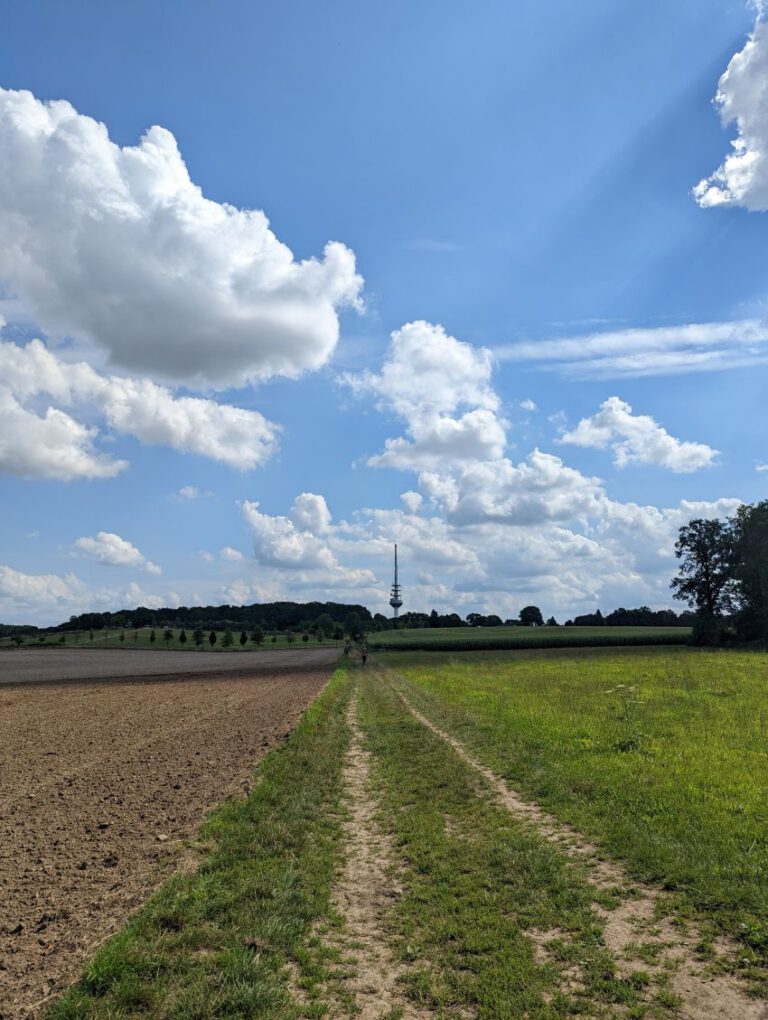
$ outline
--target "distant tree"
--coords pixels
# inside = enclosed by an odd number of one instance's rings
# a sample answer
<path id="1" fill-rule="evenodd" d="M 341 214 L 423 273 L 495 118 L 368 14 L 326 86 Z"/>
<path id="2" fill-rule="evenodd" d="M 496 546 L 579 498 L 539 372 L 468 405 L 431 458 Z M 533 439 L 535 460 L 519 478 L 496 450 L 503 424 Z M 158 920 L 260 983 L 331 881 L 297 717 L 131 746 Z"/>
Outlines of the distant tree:
<path id="1" fill-rule="evenodd" d="M 489 614 L 485 619 L 485 626 L 492 626 L 494 627 L 502 625 L 502 620 L 498 615 L 494 614 Z"/>
<path id="2" fill-rule="evenodd" d="M 552 616 L 547 620 L 546 625 L 549 627 L 559 626 L 559 625 L 557 621 L 554 617 L 555 616 Z"/>
<path id="3" fill-rule="evenodd" d="M 359 615 L 354 612 L 350 612 L 346 617 L 344 627 L 345 632 L 351 639 L 355 640 L 363 636 L 363 626 Z"/>
<path id="4" fill-rule="evenodd" d="M 306 644 L 309 640 L 309 634 L 305 631 L 302 636 L 302 641 Z"/>
<path id="5" fill-rule="evenodd" d="M 90 630 L 89 633 L 89 640 L 92 641 L 94 640 L 94 634 L 93 630 Z"/>
<path id="6" fill-rule="evenodd" d="M 241 646 L 245 646 L 248 641 L 248 637 L 247 633 L 244 629 L 240 635 L 239 641 Z"/>
<path id="7" fill-rule="evenodd" d="M 255 627 L 251 634 L 251 640 L 254 644 L 259 645 L 264 642 L 264 633 L 261 627 Z"/>
<path id="8" fill-rule="evenodd" d="M 271 638 L 271 642 L 275 645 L 278 639 L 276 634 L 273 634 Z"/>
<path id="9" fill-rule="evenodd" d="M 287 643 L 292 644 L 295 640 L 295 636 L 294 632 L 289 630 L 285 635 Z"/>
<path id="10" fill-rule="evenodd" d="M 316 619 L 316 626 L 317 632 L 329 637 L 333 634 L 334 628 L 334 623 L 331 617 L 328 613 L 323 613 Z"/>
<path id="11" fill-rule="evenodd" d="M 66 643 L 66 636 L 63 632 L 59 639 L 59 643 L 62 644 Z"/>
<path id="12" fill-rule="evenodd" d="M 119 641 L 124 643 L 125 639 L 125 632 L 121 630 L 120 634 L 119 635 Z"/>
<path id="13" fill-rule="evenodd" d="M 139 631 L 135 630 L 133 634 L 133 639 L 135 644 L 138 640 L 139 636 Z"/>
<path id="14" fill-rule="evenodd" d="M 151 629 L 149 637 L 150 643 L 155 643 L 156 639 L 156 633 L 154 629 Z"/>
<path id="15" fill-rule="evenodd" d="M 542 626 L 544 622 L 541 611 L 537 606 L 529 605 L 520 610 L 519 618 L 522 625 L 527 626 Z"/>
<path id="16" fill-rule="evenodd" d="M 203 645 L 204 639 L 204 633 L 202 628 L 198 625 L 193 632 L 193 640 L 196 646 L 199 647 Z"/>
<path id="17" fill-rule="evenodd" d="M 339 641 L 343 640 L 344 636 L 344 632 L 342 627 L 338 625 L 334 627 L 333 636 L 334 640 Z"/>
<path id="18" fill-rule="evenodd" d="M 186 631 L 182 628 L 179 635 L 179 641 L 181 645 L 186 644 L 187 638 Z"/>
<path id="19" fill-rule="evenodd" d="M 12 640 L 17 648 L 24 644 L 24 636 L 19 634 L 14 634 L 16 635 L 12 635 Z M 63 640 L 64 636 L 63 634 L 61 640 Z"/>
<path id="20" fill-rule="evenodd" d="M 686 602 L 695 609 L 699 616 L 712 619 L 720 616 L 732 607 L 734 591 L 733 579 L 734 549 L 734 534 L 730 523 L 712 519 L 693 519 L 688 524 L 681 527 L 675 549 L 676 556 L 680 562 L 679 573 L 672 581 L 673 597 Z"/>
<path id="21" fill-rule="evenodd" d="M 232 646 L 234 642 L 234 638 L 231 629 L 227 627 L 224 634 L 222 641 L 222 645 L 227 648 Z"/>
<path id="22" fill-rule="evenodd" d="M 165 628 L 163 636 L 167 645 L 173 638 L 173 631 L 169 628 Z"/>
<path id="23" fill-rule="evenodd" d="M 437 611 L 433 609 L 430 614 L 429 619 L 429 628 L 438 628 L 439 622 Z"/>
<path id="24" fill-rule="evenodd" d="M 468 625 L 473 627 L 480 626 L 485 626 L 487 621 L 487 617 L 481 614 L 475 612 L 467 614 L 466 621 Z"/>
<path id="25" fill-rule="evenodd" d="M 217 636 L 216 631 L 212 630 L 209 635 L 208 639 L 210 644 L 212 648 L 216 644 Z"/>

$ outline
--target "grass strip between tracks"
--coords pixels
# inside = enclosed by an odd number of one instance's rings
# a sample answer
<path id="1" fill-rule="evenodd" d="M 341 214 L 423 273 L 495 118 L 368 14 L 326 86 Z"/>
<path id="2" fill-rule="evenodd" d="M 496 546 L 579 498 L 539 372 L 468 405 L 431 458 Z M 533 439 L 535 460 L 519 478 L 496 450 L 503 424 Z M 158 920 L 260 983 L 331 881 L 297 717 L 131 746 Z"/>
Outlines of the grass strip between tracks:
<path id="1" fill-rule="evenodd" d="M 287 964 L 296 963 L 310 983 L 324 979 L 324 955 L 316 946 L 309 955 L 305 948 L 313 923 L 330 912 L 330 891 L 341 851 L 341 770 L 350 735 L 345 719 L 350 687 L 348 671 L 340 669 L 285 744 L 268 755 L 256 770 L 257 787 L 246 800 L 228 800 L 209 817 L 198 835 L 199 866 L 193 874 L 176 874 L 121 932 L 101 947 L 79 981 L 47 1013 L 49 1020 L 99 1020 L 146 1016 L 163 1020 L 192 1020 L 216 1017 L 290 1020 L 304 1014 L 289 995 Z"/>
<path id="2" fill-rule="evenodd" d="M 568 865 L 563 854 L 497 806 L 479 779 L 445 742 L 414 720 L 382 675 L 371 671 L 361 678 L 360 721 L 372 759 L 373 782 L 381 799 L 383 825 L 393 832 L 406 893 L 393 909 L 393 933 L 401 958 L 408 964 L 407 991 L 411 998 L 443 1015 L 447 1013 L 499 1020 L 558 1017 L 587 1012 L 590 1016 L 666 1016 L 676 1002 L 663 986 L 654 992 L 651 1004 L 641 1003 L 649 977 L 640 967 L 628 978 L 620 978 L 602 940 L 600 920 L 591 908 L 596 894 L 576 868 Z M 536 956 L 536 938 L 545 934 L 550 949 L 546 960 Z"/>

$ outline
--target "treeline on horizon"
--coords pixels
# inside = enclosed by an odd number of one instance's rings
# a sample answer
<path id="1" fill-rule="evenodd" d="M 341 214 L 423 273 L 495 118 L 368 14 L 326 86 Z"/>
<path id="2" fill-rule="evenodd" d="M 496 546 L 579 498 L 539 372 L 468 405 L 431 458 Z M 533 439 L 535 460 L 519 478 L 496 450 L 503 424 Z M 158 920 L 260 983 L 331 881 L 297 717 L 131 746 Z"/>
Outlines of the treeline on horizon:
<path id="1" fill-rule="evenodd" d="M 504 619 L 494 614 L 469 613 L 464 619 L 456 613 L 448 614 L 405 612 L 396 620 L 379 613 L 373 614 L 363 605 L 329 602 L 277 602 L 242 606 L 223 605 L 149 609 L 145 607 L 109 612 L 78 614 L 59 626 L 39 627 L 32 625 L 0 625 L 0 638 L 21 634 L 92 631 L 123 628 L 164 627 L 211 630 L 251 630 L 259 628 L 266 632 L 314 632 L 320 624 L 325 634 L 371 633 L 389 630 L 458 627 L 487 627 L 541 625 L 559 626 L 553 616 L 545 621 L 537 606 L 525 607 L 517 619 Z M 563 626 L 652 627 L 693 626 L 696 614 L 686 611 L 678 614 L 669 609 L 656 611 L 644 606 L 636 609 L 618 609 L 604 616 L 600 610 L 566 620 Z"/>

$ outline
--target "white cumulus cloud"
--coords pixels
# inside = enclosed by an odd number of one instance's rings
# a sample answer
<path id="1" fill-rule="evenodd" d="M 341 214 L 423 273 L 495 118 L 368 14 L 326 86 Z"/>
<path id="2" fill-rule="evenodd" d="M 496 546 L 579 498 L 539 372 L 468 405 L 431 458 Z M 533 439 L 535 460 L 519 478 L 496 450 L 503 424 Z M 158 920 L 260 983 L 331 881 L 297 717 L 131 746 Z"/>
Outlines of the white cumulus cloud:
<path id="1" fill-rule="evenodd" d="M 768 210 L 768 23 L 758 20 L 744 48 L 734 55 L 719 82 L 715 100 L 724 126 L 735 122 L 738 136 L 731 142 L 732 150 L 712 175 L 701 180 L 694 189 L 694 196 L 702 207 L 733 205 L 756 211 Z"/>
<path id="2" fill-rule="evenodd" d="M 233 562 L 238 562 L 243 560 L 244 558 L 243 554 L 238 550 L 230 546 L 226 546 L 221 549 L 219 554 L 221 559 L 224 561 Z"/>
<path id="3" fill-rule="evenodd" d="M 276 238 L 264 213 L 212 201 L 192 182 L 173 135 L 163 127 L 151 126 L 136 146 L 120 147 L 111 140 L 105 125 L 79 113 L 68 101 L 41 102 L 28 91 L 0 90 L 0 280 L 24 299 L 50 336 L 71 336 L 100 347 L 114 365 L 156 378 L 219 387 L 280 375 L 292 377 L 324 365 L 339 338 L 338 310 L 345 305 L 359 305 L 362 280 L 356 271 L 354 254 L 340 242 L 328 242 L 321 257 L 297 261 L 288 247 Z"/>
<path id="4" fill-rule="evenodd" d="M 62 609 L 62 612 L 85 597 L 87 590 L 85 585 L 74 575 L 70 574 L 63 577 L 56 575 L 34 575 L 22 572 L 0 564 L 0 608 L 12 610 L 18 608 L 23 610 L 28 607 L 36 612 Z"/>
<path id="5" fill-rule="evenodd" d="M 342 380 L 359 394 L 374 394 L 382 410 L 392 411 L 406 423 L 407 437 L 387 439 L 383 453 L 369 458 L 369 466 L 417 470 L 442 462 L 494 459 L 502 455 L 506 440 L 504 423 L 498 416 L 500 401 L 491 384 L 494 359 L 489 349 L 474 347 L 447 334 L 442 326 L 417 320 L 392 333 L 388 354 L 378 375 L 369 371 L 357 376 L 346 375 Z"/>
<path id="6" fill-rule="evenodd" d="M 332 517 L 325 498 L 319 494 L 305 492 L 298 495 L 294 501 L 291 512 L 292 519 L 299 529 L 315 533 L 327 532 L 331 525 Z"/>
<path id="7" fill-rule="evenodd" d="M 66 362 L 49 350 L 39 339 L 22 346 L 0 341 L 0 421 L 6 422 L 0 438 L 0 469 L 30 477 L 72 478 L 113 476 L 126 466 L 126 461 L 115 461 L 93 449 L 97 428 L 82 425 L 62 409 L 49 406 L 41 416 L 33 410 L 42 395 L 68 408 L 99 414 L 109 427 L 122 434 L 132 436 L 147 445 L 165 444 L 183 453 L 191 453 L 217 460 L 235 469 L 250 470 L 268 459 L 275 449 L 279 429 L 258 412 L 218 403 L 213 399 L 173 395 L 168 389 L 149 380 L 100 375 L 85 362 Z M 186 487 L 180 493 L 187 498 L 194 487 Z"/>
<path id="8" fill-rule="evenodd" d="M 28 478 L 45 478 L 69 481 L 78 478 L 112 478 L 127 466 L 127 461 L 114 459 L 94 448 L 97 429 L 82 424 L 61 410 L 49 406 L 41 415 L 21 405 L 7 388 L 0 385 L 0 471 Z"/>
<path id="9" fill-rule="evenodd" d="M 118 566 L 139 567 L 151 574 L 158 576 L 161 572 L 161 568 L 149 560 L 129 541 L 114 533 L 100 531 L 96 536 L 80 537 L 74 543 L 74 549 L 78 552 L 106 565 Z"/>
<path id="10" fill-rule="evenodd" d="M 346 567 L 341 564 L 332 546 L 333 540 L 331 518 L 323 497 L 319 496 L 315 508 L 325 508 L 318 514 L 301 517 L 309 503 L 304 497 L 315 495 L 306 493 L 298 497 L 293 507 L 291 517 L 280 515 L 272 516 L 261 511 L 257 502 L 244 501 L 241 505 L 243 518 L 252 536 L 255 558 L 263 566 L 291 572 L 293 576 L 292 585 L 299 588 L 307 586 L 315 588 L 335 585 L 341 588 L 358 588 L 376 584 L 376 578 L 367 568 Z M 317 528 L 319 535 L 309 528 L 310 524 Z"/>
<path id="11" fill-rule="evenodd" d="M 631 406 L 614 395 L 605 401 L 595 415 L 582 419 L 574 429 L 561 437 L 561 442 L 586 447 L 612 450 L 616 466 L 623 467 L 632 464 L 650 464 L 668 469 L 676 473 L 691 473 L 711 464 L 719 452 L 705 444 L 679 440 L 672 436 L 649 415 L 633 415 Z"/>

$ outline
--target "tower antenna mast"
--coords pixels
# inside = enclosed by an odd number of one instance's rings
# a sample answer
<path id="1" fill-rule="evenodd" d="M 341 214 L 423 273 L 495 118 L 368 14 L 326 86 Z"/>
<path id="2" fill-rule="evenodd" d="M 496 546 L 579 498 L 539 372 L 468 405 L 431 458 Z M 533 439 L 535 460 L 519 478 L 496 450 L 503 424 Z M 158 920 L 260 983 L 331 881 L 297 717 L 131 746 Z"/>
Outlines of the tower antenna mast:
<path id="1" fill-rule="evenodd" d="M 394 545 L 394 581 L 391 590 L 389 603 L 393 610 L 393 618 L 398 619 L 399 610 L 403 604 L 401 596 L 401 587 L 398 580 L 398 569 L 397 544 Z"/>

